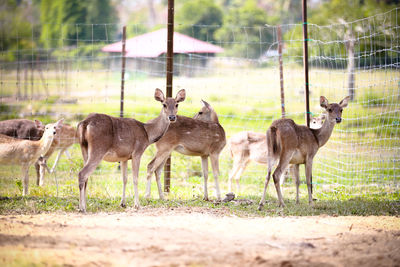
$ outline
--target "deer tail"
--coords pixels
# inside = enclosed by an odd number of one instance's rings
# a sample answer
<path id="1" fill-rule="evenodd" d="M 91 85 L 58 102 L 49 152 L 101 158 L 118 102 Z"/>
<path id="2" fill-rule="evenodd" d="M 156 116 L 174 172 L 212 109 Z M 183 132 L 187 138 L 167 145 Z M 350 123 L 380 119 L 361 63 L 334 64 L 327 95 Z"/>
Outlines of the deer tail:
<path id="1" fill-rule="evenodd" d="M 88 145 L 88 143 L 86 137 L 87 122 L 85 121 L 80 121 L 77 127 L 76 134 L 80 145 L 83 146 L 87 147 Z"/>
<path id="2" fill-rule="evenodd" d="M 279 154 L 280 150 L 280 145 L 278 140 L 277 131 L 278 130 L 275 126 L 271 126 L 267 132 L 267 138 L 268 146 L 271 150 L 272 148 L 272 152 L 274 155 Z"/>

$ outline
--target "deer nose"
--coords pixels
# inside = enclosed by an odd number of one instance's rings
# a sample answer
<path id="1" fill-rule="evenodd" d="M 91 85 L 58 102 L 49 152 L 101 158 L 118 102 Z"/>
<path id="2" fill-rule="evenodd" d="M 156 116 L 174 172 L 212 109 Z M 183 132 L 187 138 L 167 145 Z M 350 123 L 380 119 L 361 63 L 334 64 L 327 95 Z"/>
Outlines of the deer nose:
<path id="1" fill-rule="evenodd" d="M 336 118 L 336 123 L 340 123 L 342 119 L 339 117 Z"/>
<path id="2" fill-rule="evenodd" d="M 175 122 L 176 120 L 176 115 L 169 115 L 168 117 L 170 121 Z"/>

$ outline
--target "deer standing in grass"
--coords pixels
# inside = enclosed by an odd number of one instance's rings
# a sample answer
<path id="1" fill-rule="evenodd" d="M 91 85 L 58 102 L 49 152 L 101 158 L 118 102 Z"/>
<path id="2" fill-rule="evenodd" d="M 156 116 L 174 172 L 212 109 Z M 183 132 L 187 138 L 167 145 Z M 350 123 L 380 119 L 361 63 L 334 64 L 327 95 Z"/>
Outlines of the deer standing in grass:
<path id="1" fill-rule="evenodd" d="M 54 137 L 59 130 L 63 120 L 59 120 L 58 122 L 51 124 L 46 125 L 44 132 L 40 140 L 35 141 L 20 139 L 15 138 L 0 134 L 0 164 L 15 165 L 20 165 L 22 170 L 23 176 L 23 194 L 24 196 L 28 194 L 29 180 L 29 167 L 33 164 L 38 160 L 40 156 L 46 154 L 51 145 L 53 141 Z"/>
<path id="2" fill-rule="evenodd" d="M 61 155 L 65 152 L 70 159 L 70 157 L 67 152 L 67 149 L 74 144 L 78 142 L 76 129 L 72 126 L 67 124 L 63 124 L 60 129 L 58 133 L 54 139 L 52 144 L 50 148 L 46 154 L 38 160 L 37 164 L 40 166 L 39 170 L 37 173 L 37 185 L 42 186 L 44 182 L 45 169 L 47 169 L 49 173 L 53 173 L 60 159 Z M 50 156 L 57 150 L 59 150 L 54 163 L 51 169 L 47 166 L 47 161 Z"/>
<path id="3" fill-rule="evenodd" d="M 88 178 L 102 160 L 110 162 L 121 162 L 121 169 L 123 181 L 123 191 L 122 195 L 121 206 L 126 207 L 126 202 L 125 195 L 127 179 L 127 161 L 132 159 L 132 166 L 134 190 L 134 204 L 135 208 L 139 208 L 138 178 L 140 162 L 143 153 L 148 146 L 163 137 L 169 127 L 177 122 L 177 117 L 178 103 L 184 101 L 186 94 L 184 89 L 180 90 L 177 94 L 175 98 L 165 98 L 163 93 L 160 89 L 156 89 L 154 97 L 158 101 L 162 103 L 163 107 L 159 116 L 145 123 L 129 118 L 119 118 L 97 113 L 91 114 L 84 120 L 79 123 L 77 129 L 78 137 L 84 160 L 84 167 L 79 173 L 79 185 L 80 195 L 79 208 L 81 212 L 86 212 L 86 207 L 87 185 Z"/>
<path id="4" fill-rule="evenodd" d="M 325 121 L 320 129 L 311 129 L 306 126 L 298 125 L 291 119 L 280 119 L 273 122 L 267 131 L 266 135 L 268 155 L 267 157 L 268 173 L 266 177 L 263 194 L 259 204 L 259 211 L 264 205 L 267 187 L 271 176 L 272 168 L 277 162 L 278 164 L 273 174 L 273 178 L 278 197 L 279 205 L 285 207 L 280 188 L 279 179 L 289 164 L 293 164 L 296 183 L 296 203 L 299 203 L 299 164 L 305 164 L 305 172 L 310 206 L 313 204 L 311 187 L 312 167 L 314 157 L 318 151 L 329 139 L 336 124 L 341 122 L 342 118 L 342 111 L 348 104 L 350 97 L 346 97 L 338 103 L 329 104 L 327 99 L 322 95 L 320 98 L 320 106 L 325 109 L 327 113 Z"/>
<path id="5" fill-rule="evenodd" d="M 267 150 L 266 137 L 265 133 L 258 132 L 244 131 L 236 134 L 229 139 L 228 144 L 231 154 L 233 160 L 233 164 L 232 169 L 229 176 L 228 184 L 228 188 L 229 192 L 232 192 L 232 182 L 233 178 L 236 182 L 237 192 L 238 194 L 240 191 L 240 186 L 239 182 L 241 176 L 250 162 L 254 161 L 257 163 L 267 165 Z M 315 129 L 321 128 L 325 115 L 323 114 L 318 117 L 314 117 L 311 119 L 310 128 Z M 281 176 L 280 183 L 282 185 L 285 179 Z"/>
<path id="6" fill-rule="evenodd" d="M 202 161 L 202 167 L 204 179 L 204 200 L 208 200 L 208 157 L 210 157 L 216 189 L 216 195 L 217 199 L 221 199 L 218 180 L 219 170 L 219 156 L 226 143 L 225 132 L 223 128 L 219 123 L 218 117 L 215 111 L 207 102 L 202 100 L 203 107 L 193 118 L 178 116 L 177 122 L 170 126 L 166 133 L 156 144 L 157 151 L 155 156 L 147 166 L 147 185 L 145 197 L 148 198 L 151 196 L 151 178 L 153 173 L 155 173 L 158 190 L 160 199 L 164 199 L 160 179 L 161 171 L 172 151 L 176 151 L 182 154 L 190 156 L 200 156 Z"/>
<path id="7" fill-rule="evenodd" d="M 42 186 L 44 182 L 44 177 L 46 168 L 51 173 L 54 171 L 62 154 L 67 151 L 68 147 L 77 142 L 76 133 L 76 129 L 69 125 L 63 123 L 54 139 L 52 144 L 47 153 L 43 157 L 39 157 L 38 161 L 34 164 L 37 176 L 37 185 Z M 14 138 L 30 140 L 40 140 L 43 134 L 45 127 L 43 123 L 37 120 L 33 121 L 25 119 L 11 119 L 11 120 L 0 121 L 0 133 Z M 47 160 L 57 149 L 60 150 L 51 169 L 51 171 L 47 165 Z"/>

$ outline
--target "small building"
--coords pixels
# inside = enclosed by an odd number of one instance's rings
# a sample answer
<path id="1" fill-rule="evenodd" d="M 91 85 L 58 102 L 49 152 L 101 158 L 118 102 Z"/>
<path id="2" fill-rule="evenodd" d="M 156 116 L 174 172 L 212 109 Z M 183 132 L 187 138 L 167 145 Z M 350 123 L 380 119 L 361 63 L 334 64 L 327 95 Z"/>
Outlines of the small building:
<path id="1" fill-rule="evenodd" d="M 167 29 L 161 29 L 156 31 L 137 36 L 126 40 L 125 48 L 126 52 L 126 66 L 128 71 L 137 71 L 146 73 L 150 75 L 159 76 L 165 75 L 166 65 L 167 41 Z M 180 33 L 174 32 L 173 40 L 174 44 L 174 75 L 181 75 L 192 76 L 207 70 L 210 63 L 210 59 L 214 57 L 216 53 L 222 53 L 224 50 L 220 47 L 191 37 Z M 122 41 L 107 45 L 101 49 L 104 52 L 114 53 L 120 55 L 122 51 Z"/>

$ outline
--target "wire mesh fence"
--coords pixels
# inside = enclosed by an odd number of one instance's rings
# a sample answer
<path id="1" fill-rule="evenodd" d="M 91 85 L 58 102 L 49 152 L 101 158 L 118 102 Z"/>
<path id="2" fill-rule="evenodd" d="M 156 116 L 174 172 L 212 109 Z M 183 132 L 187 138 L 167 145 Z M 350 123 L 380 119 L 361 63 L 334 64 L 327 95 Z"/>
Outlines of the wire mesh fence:
<path id="1" fill-rule="evenodd" d="M 310 100 L 312 116 L 317 116 L 323 111 L 319 106 L 319 95 L 325 95 L 330 102 L 337 102 L 350 94 L 353 99 L 343 113 L 343 123 L 336 125 L 328 144 L 321 148 L 314 160 L 313 179 L 316 193 L 322 196 L 333 197 L 336 193 L 357 196 L 368 194 L 398 193 L 400 182 L 400 124 L 399 25 L 399 9 L 352 22 L 324 26 L 309 24 Z M 109 24 L 69 25 L 75 28 L 75 34 L 47 37 L 34 26 L 24 33 L 3 33 L 1 44 L 5 40 L 4 36 L 17 39 L 20 45 L 14 48 L 1 50 L 0 75 L 0 113 L 2 120 L 22 117 L 50 121 L 63 116 L 73 126 L 92 112 L 106 113 L 115 116 L 119 116 L 121 64 L 121 52 L 110 53 L 101 51 L 104 46 L 121 41 L 116 33 L 123 29 L 121 25 Z M 200 99 L 208 101 L 217 112 L 228 139 L 236 133 L 243 131 L 265 132 L 272 121 L 281 117 L 280 83 L 279 72 L 277 26 L 267 25 L 255 28 L 234 25 L 220 34 L 224 36 L 217 41 L 209 39 L 204 41 L 224 48 L 224 53 L 210 53 L 198 52 L 174 54 L 174 93 L 181 88 L 186 88 L 188 98 L 179 108 L 179 114 L 191 117 L 201 108 Z M 159 114 L 159 105 L 153 100 L 154 88 L 164 88 L 165 65 L 165 53 L 157 57 L 127 57 L 125 84 L 125 115 L 145 122 Z M 280 25 L 283 33 L 283 69 L 286 116 L 301 124 L 305 124 L 304 83 L 301 24 Z M 172 163 L 172 179 L 182 180 L 186 187 L 192 188 L 191 181 L 202 175 L 199 157 L 183 157 L 174 152 Z M 242 177 L 251 193 L 259 195 L 266 172 L 266 166 L 250 164 Z M 82 164 L 79 146 L 74 145 L 73 162 L 63 159 L 62 172 L 65 179 L 77 178 L 77 173 Z M 220 156 L 221 180 L 226 183 L 232 164 L 228 146 Z M 156 151 L 152 145 L 142 160 L 140 175 L 142 183 L 146 174 L 146 166 Z M 205 25 L 190 25 L 193 39 L 203 29 L 219 30 L 217 26 Z M 114 173 L 116 165 L 103 163 L 95 173 Z M 127 25 L 129 33 L 135 33 L 136 25 Z M 8 176 L 8 170 L 3 172 L 2 176 Z M 18 171 L 12 171 L 14 177 Z"/>

